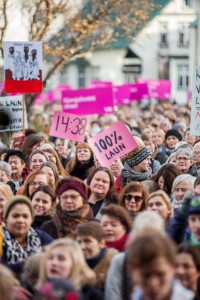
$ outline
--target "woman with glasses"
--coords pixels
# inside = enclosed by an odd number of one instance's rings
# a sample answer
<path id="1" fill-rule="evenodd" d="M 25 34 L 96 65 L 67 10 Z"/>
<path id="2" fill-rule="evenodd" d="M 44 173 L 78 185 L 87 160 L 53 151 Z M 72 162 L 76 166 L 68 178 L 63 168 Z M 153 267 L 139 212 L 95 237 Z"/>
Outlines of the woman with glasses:
<path id="1" fill-rule="evenodd" d="M 174 214 L 173 212 L 173 208 L 171 204 L 170 198 L 168 196 L 164 191 L 160 190 L 157 191 L 150 194 L 147 200 L 147 205 L 146 209 L 149 211 L 154 211 L 158 213 L 164 220 L 166 225 L 168 225 Z"/>
<path id="2" fill-rule="evenodd" d="M 100 223 L 103 229 L 105 237 L 106 245 L 108 248 L 112 248 L 116 249 L 120 252 L 123 252 L 126 248 L 129 235 L 130 231 L 131 231 L 132 223 L 131 219 L 126 209 L 117 205 L 113 204 L 101 209 L 101 214 Z"/>
<path id="3" fill-rule="evenodd" d="M 66 179 L 61 179 L 57 184 L 55 192 L 58 198 L 58 202 L 56 206 L 55 213 L 51 221 L 44 222 L 41 229 L 48 233 L 54 238 L 59 238 L 67 236 L 70 237 L 74 237 L 74 233 L 77 225 L 87 221 L 93 218 L 93 214 L 88 203 L 88 189 L 84 182 L 75 177 L 71 177 Z"/>
<path id="4" fill-rule="evenodd" d="M 125 208 L 128 212 L 132 219 L 134 219 L 137 214 L 142 211 L 146 209 L 146 204 L 148 193 L 146 188 L 145 185 L 139 182 L 135 181 L 133 181 L 125 186 L 122 191 L 119 198 L 119 202 L 121 206 Z"/>
<path id="5" fill-rule="evenodd" d="M 193 164 L 189 172 L 189 174 L 196 177 L 200 176 L 200 142 L 197 142 L 193 147 Z"/>
<path id="6" fill-rule="evenodd" d="M 32 172 L 31 172 L 27 178 L 25 182 L 24 186 L 22 186 L 20 190 L 18 190 L 17 194 L 22 194 L 25 196 L 30 197 L 35 190 L 40 186 L 44 185 L 48 185 L 52 187 L 52 184 L 48 176 L 44 171 L 40 170 L 36 170 Z"/>
<path id="7" fill-rule="evenodd" d="M 190 168 L 192 164 L 193 155 L 192 151 L 188 148 L 179 148 L 176 152 L 175 158 L 176 166 L 181 170 L 183 174 L 189 173 Z"/>

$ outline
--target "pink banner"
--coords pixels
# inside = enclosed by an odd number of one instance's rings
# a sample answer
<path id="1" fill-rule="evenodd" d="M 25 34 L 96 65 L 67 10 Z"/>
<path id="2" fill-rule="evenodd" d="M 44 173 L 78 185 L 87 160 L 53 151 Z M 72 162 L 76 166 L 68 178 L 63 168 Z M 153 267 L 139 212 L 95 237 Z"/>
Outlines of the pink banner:
<path id="1" fill-rule="evenodd" d="M 114 112 L 113 103 L 113 94 L 111 86 L 106 88 L 84 89 L 64 91 L 62 93 L 62 101 L 63 111 L 73 113 L 78 115 L 103 114 L 113 113 Z"/>
<path id="2" fill-rule="evenodd" d="M 84 141 L 86 125 L 87 125 L 87 119 L 83 116 L 60 112 L 55 112 L 53 118 L 51 127 L 50 131 L 50 135 L 53 136 L 66 139 L 69 140 L 75 141 L 82 142 Z"/>
<path id="3" fill-rule="evenodd" d="M 150 98 L 149 96 L 149 92 L 147 83 L 132 83 L 134 84 L 129 84 L 130 92 L 130 100 L 132 101 L 136 100 L 137 101 L 144 99 L 148 99 Z"/>
<path id="4" fill-rule="evenodd" d="M 120 85 L 122 86 L 114 86 L 113 89 L 114 99 L 114 103 L 118 105 L 129 105 L 130 103 L 130 91 L 129 86 L 125 85 Z"/>
<path id="5" fill-rule="evenodd" d="M 158 79 L 153 80 L 139 79 L 138 82 L 141 83 L 146 83 L 148 84 L 149 92 L 151 98 L 155 98 L 161 100 L 170 100 L 171 94 L 171 82 L 170 80 Z"/>
<path id="6" fill-rule="evenodd" d="M 89 88 L 99 88 L 112 87 L 112 82 L 108 81 L 103 81 L 93 80 L 89 82 Z"/>
<path id="7" fill-rule="evenodd" d="M 113 125 L 113 126 L 106 130 L 98 134 L 94 137 L 89 139 L 88 142 L 91 147 L 93 150 L 97 158 L 102 166 L 108 166 L 114 161 L 123 156 L 138 146 L 136 142 L 133 138 L 130 132 L 127 128 L 123 121 L 119 121 L 119 122 Z"/>

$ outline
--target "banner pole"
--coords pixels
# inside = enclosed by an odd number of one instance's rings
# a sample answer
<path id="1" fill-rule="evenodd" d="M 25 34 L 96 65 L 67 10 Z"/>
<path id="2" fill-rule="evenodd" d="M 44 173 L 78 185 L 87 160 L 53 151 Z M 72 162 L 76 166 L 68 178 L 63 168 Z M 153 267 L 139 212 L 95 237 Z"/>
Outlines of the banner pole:
<path id="1" fill-rule="evenodd" d="M 25 96 L 23 93 L 22 98 L 22 123 L 23 135 L 25 138 Z"/>

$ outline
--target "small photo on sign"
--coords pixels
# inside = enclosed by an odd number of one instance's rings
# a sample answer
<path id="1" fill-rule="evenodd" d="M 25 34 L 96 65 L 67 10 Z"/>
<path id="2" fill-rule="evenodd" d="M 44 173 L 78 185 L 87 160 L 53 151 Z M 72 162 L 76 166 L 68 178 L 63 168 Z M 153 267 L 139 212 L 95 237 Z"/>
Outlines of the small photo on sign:
<path id="1" fill-rule="evenodd" d="M 4 60 L 5 82 L 5 91 L 9 93 L 38 93 L 42 91 L 42 42 L 4 42 Z"/>

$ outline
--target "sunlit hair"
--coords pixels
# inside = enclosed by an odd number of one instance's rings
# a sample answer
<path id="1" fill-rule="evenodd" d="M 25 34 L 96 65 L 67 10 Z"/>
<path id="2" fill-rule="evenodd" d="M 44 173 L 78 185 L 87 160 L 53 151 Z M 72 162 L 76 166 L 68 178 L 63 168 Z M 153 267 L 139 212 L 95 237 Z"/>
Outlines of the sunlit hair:
<path id="1" fill-rule="evenodd" d="M 152 193 L 148 196 L 147 201 L 146 207 L 148 207 L 148 204 L 151 199 L 155 197 L 160 196 L 162 198 L 166 205 L 169 211 L 169 214 L 167 220 L 171 220 L 173 218 L 174 214 L 174 210 L 171 204 L 171 201 L 168 195 L 163 190 L 159 190 L 157 191 Z"/>
<path id="2" fill-rule="evenodd" d="M 183 182 L 187 183 L 192 191 L 193 187 L 194 189 L 194 184 L 197 178 L 189 174 L 184 174 L 177 176 L 174 181 L 172 187 L 172 189 L 173 193 L 177 185 Z"/>
<path id="3" fill-rule="evenodd" d="M 65 169 L 63 167 L 58 154 L 57 154 L 56 150 L 54 150 L 50 148 L 42 150 L 46 153 L 50 153 L 52 155 L 56 158 L 56 164 L 59 174 L 60 175 L 64 177 L 68 174 L 66 173 Z"/>
<path id="4" fill-rule="evenodd" d="M 125 204 L 125 198 L 124 196 L 129 193 L 133 192 L 137 192 L 141 193 L 143 199 L 141 207 L 139 211 L 142 211 L 146 209 L 146 203 L 148 195 L 147 189 L 143 183 L 137 181 L 133 181 L 125 186 L 122 190 L 119 197 L 119 204 L 124 207 L 126 207 Z"/>
<path id="5" fill-rule="evenodd" d="M 19 283 L 14 276 L 11 271 L 7 267 L 0 264 L 0 299 L 4 300 L 11 300 L 15 299 L 13 297 L 14 286 L 16 285 L 19 285 Z"/>
<path id="6" fill-rule="evenodd" d="M 30 286 L 35 286 L 38 280 L 39 272 L 41 265 L 42 262 L 44 257 L 44 253 L 42 252 L 40 253 L 35 253 L 26 259 L 23 270 L 23 275 L 22 275 L 24 280 L 27 281 Z"/>
<path id="7" fill-rule="evenodd" d="M 0 184 L 0 190 L 4 196 L 5 196 L 7 200 L 10 200 L 12 198 L 13 194 L 11 187 L 7 184 L 1 183 Z"/>
<path id="8" fill-rule="evenodd" d="M 47 185 L 51 186 L 52 187 L 53 187 L 50 179 L 46 174 L 45 172 L 39 169 L 39 170 L 32 171 L 28 176 L 25 181 L 23 189 L 23 195 L 28 196 L 26 197 L 30 197 L 29 192 L 29 184 L 35 179 L 36 175 L 45 175 L 45 176 L 47 179 Z"/>
<path id="9" fill-rule="evenodd" d="M 75 156 L 71 159 L 69 163 L 67 164 L 66 169 L 69 174 L 73 171 L 74 167 L 76 166 L 79 161 L 78 162 L 78 158 L 77 154 L 79 149 L 85 149 L 83 148 L 89 149 L 90 153 L 91 153 L 91 155 L 90 159 L 94 159 L 93 151 L 92 150 L 88 143 L 84 142 L 86 143 L 78 143 L 76 147 L 75 154 Z"/>
<path id="10" fill-rule="evenodd" d="M 37 287 L 38 289 L 49 280 L 47 276 L 47 262 L 49 258 L 51 255 L 51 251 L 58 247 L 62 246 L 66 247 L 67 251 L 71 257 L 72 261 L 73 264 L 71 273 L 68 278 L 64 278 L 62 279 L 67 279 L 71 281 L 77 288 L 81 288 L 87 284 L 95 284 L 96 278 L 94 271 L 89 268 L 86 262 L 82 251 L 79 244 L 76 241 L 69 238 L 63 238 L 55 240 L 53 242 L 46 247 L 45 252 L 44 258 L 40 269 L 39 279 L 38 280 Z"/>
<path id="11" fill-rule="evenodd" d="M 38 150 L 33 151 L 30 155 L 29 158 L 29 166 L 31 164 L 33 156 L 37 154 L 40 154 L 45 157 L 46 161 L 49 161 L 48 157 L 44 151 L 38 149 Z"/>
<path id="12" fill-rule="evenodd" d="M 9 163 L 2 161 L 0 161 L 0 171 L 1 171 L 5 172 L 8 177 L 10 177 L 12 173 L 11 165 Z"/>

